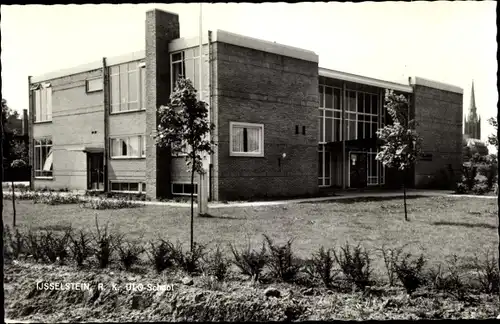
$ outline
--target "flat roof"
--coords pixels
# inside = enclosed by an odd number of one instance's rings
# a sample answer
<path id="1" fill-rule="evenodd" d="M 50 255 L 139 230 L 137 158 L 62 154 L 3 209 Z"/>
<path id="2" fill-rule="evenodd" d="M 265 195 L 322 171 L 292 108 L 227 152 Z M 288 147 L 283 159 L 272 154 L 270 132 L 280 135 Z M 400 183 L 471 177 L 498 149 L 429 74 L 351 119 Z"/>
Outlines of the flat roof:
<path id="1" fill-rule="evenodd" d="M 404 92 L 411 93 L 413 92 L 413 88 L 409 85 L 377 79 L 345 72 L 323 68 L 319 67 L 319 75 L 330 78 L 362 84 L 378 87 L 380 88 L 391 89 Z"/>

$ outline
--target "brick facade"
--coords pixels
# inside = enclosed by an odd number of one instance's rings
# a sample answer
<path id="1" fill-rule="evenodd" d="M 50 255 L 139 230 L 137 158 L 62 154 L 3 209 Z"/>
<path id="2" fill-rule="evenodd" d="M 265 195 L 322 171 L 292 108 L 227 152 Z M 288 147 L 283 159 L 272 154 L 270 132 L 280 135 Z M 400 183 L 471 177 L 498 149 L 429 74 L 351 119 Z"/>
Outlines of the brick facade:
<path id="1" fill-rule="evenodd" d="M 420 160 L 415 166 L 415 187 L 425 187 L 430 184 L 441 171 L 445 171 L 450 165 L 456 175 L 460 173 L 462 161 L 462 127 L 463 105 L 463 94 L 434 88 L 421 85 L 414 85 L 413 106 L 415 117 L 417 123 L 416 130 L 423 139 L 422 146 L 423 153 L 427 155 L 427 160 Z"/>
<path id="2" fill-rule="evenodd" d="M 170 171 L 171 167 L 170 153 L 167 149 L 159 148 L 155 145 L 155 140 L 152 136 L 156 135 L 157 125 L 157 107 L 168 103 L 170 92 L 171 94 L 170 73 L 170 59 L 168 49 L 168 45 L 170 41 L 179 37 L 180 30 L 178 15 L 160 10 L 153 10 L 146 13 L 146 33 L 145 37 L 146 65 L 146 132 L 147 139 L 146 146 L 146 188 L 148 196 L 158 198 L 171 196 L 170 181 L 171 175 Z"/>
<path id="3" fill-rule="evenodd" d="M 214 44 L 212 52 L 216 67 L 214 77 L 217 81 L 215 100 L 218 114 L 217 121 L 218 126 L 217 133 L 218 155 L 216 180 L 218 189 L 213 198 L 220 200 L 239 199 L 262 196 L 290 196 L 316 193 L 318 189 L 317 180 L 317 143 L 318 75 L 318 67 L 316 63 L 219 42 Z M 264 124 L 264 157 L 237 157 L 229 155 L 229 125 L 230 121 Z M 306 126 L 306 135 L 302 135 L 302 126 Z M 295 134 L 296 124 L 300 129 L 299 134 Z M 286 158 L 280 160 L 282 153 L 286 153 Z"/>

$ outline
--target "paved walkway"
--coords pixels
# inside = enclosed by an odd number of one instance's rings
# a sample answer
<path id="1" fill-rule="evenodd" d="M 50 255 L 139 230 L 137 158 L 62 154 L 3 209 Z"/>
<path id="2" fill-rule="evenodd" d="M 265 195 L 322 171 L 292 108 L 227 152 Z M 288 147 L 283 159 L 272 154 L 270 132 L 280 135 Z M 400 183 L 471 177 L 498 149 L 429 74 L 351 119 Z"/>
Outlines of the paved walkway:
<path id="1" fill-rule="evenodd" d="M 357 192 L 353 192 L 343 192 L 339 193 L 335 196 L 293 199 L 269 201 L 239 202 L 229 202 L 225 203 L 217 202 L 208 203 L 209 208 L 222 208 L 245 207 L 272 206 L 299 203 L 330 201 L 358 198 L 399 197 L 403 196 L 403 191 L 379 192 L 375 191 Z M 416 189 L 407 191 L 407 196 L 422 196 L 431 197 L 436 196 L 460 198 L 494 199 L 499 199 L 495 196 L 463 195 L 451 194 L 449 190 L 414 190 Z M 188 208 L 191 206 L 190 202 L 171 202 L 149 201 L 133 201 L 134 203 L 146 205 L 166 206 L 184 208 Z M 82 195 L 83 200 L 101 199 L 94 197 L 88 197 Z M 57 194 L 65 195 L 70 193 L 62 192 Z M 194 205 L 196 209 L 196 200 Z M 9 192 L 4 191 L 4 194 Z"/>

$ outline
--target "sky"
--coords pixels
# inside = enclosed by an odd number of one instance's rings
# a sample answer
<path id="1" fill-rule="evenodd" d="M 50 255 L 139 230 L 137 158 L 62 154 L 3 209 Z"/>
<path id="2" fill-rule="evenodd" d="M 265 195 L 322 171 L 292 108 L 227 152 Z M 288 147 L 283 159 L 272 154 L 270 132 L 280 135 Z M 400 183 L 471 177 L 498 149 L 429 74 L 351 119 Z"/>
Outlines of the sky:
<path id="1" fill-rule="evenodd" d="M 261 4 L 239 3 L 203 4 L 202 26 L 204 30 L 222 30 L 310 50 L 318 54 L 320 67 L 353 73 L 385 80 L 407 83 L 408 76 L 418 76 L 459 86 L 464 89 L 464 115 L 469 109 L 471 83 L 474 79 L 476 105 L 483 121 L 481 138 L 485 141 L 494 129 L 486 121 L 489 117 L 496 116 L 498 96 L 497 85 L 496 1 L 426 2 L 414 2 L 304 3 L 265 3 Z M 23 5 L 1 5 L 1 30 L 2 94 L 11 108 L 21 111 L 28 106 L 28 75 L 38 75 L 98 60 L 107 57 L 144 49 L 145 37 L 145 12 L 154 7 L 179 14 L 181 37 L 196 37 L 199 30 L 199 4 L 180 4 Z"/>

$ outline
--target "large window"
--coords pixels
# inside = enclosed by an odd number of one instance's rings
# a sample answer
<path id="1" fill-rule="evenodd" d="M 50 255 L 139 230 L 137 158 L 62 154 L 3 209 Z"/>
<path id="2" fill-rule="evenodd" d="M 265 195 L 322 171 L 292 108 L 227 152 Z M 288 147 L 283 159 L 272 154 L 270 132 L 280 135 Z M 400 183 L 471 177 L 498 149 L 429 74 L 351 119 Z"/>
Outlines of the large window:
<path id="1" fill-rule="evenodd" d="M 53 159 L 52 140 L 47 138 L 43 139 L 35 140 L 34 151 L 34 165 L 35 177 L 40 178 L 52 178 L 53 174 Z"/>
<path id="2" fill-rule="evenodd" d="M 234 122 L 230 122 L 230 156 L 249 156 L 260 157 L 264 156 L 264 124 L 255 124 Z"/>
<path id="3" fill-rule="evenodd" d="M 367 166 L 367 184 L 370 185 L 378 185 L 379 183 L 379 179 L 378 175 L 380 170 L 380 184 L 385 184 L 385 166 L 383 166 L 381 162 L 377 160 L 376 159 L 377 152 L 375 151 L 370 150 L 368 153 Z"/>
<path id="4" fill-rule="evenodd" d="M 144 64 L 137 62 L 132 62 L 110 67 L 110 84 L 111 106 L 111 112 L 114 113 L 139 110 L 146 108 L 145 95 L 145 69 Z"/>
<path id="5" fill-rule="evenodd" d="M 318 162 L 319 160 L 318 169 L 318 184 L 320 187 L 331 186 L 331 155 L 329 151 L 326 151 L 326 148 L 324 144 L 320 144 L 318 148 Z"/>
<path id="6" fill-rule="evenodd" d="M 171 54 L 171 89 L 174 90 L 176 81 L 181 77 L 189 79 L 193 82 L 193 86 L 198 90 L 197 96 L 199 96 L 199 87 L 200 79 L 199 62 L 200 56 L 199 47 L 195 47 L 176 52 Z M 208 73 L 207 54 L 204 52 L 203 56 L 204 60 L 202 67 L 202 72 L 205 77 L 204 83 L 205 87 L 208 83 L 208 80 L 206 80 Z"/>
<path id="7" fill-rule="evenodd" d="M 189 183 L 174 182 L 173 184 L 172 182 L 172 194 L 175 195 L 191 195 L 192 191 L 194 196 L 198 195 L 197 194 L 197 190 L 198 188 L 196 183 L 192 185 Z"/>
<path id="8" fill-rule="evenodd" d="M 378 125 L 379 96 L 375 94 L 357 91 L 347 90 L 346 94 L 344 122 L 344 140 L 354 140 L 374 138 Z M 342 123 L 342 89 L 323 85 L 319 85 L 320 103 L 318 121 L 319 137 L 318 135 L 319 143 L 342 141 L 341 121 Z"/>
<path id="9" fill-rule="evenodd" d="M 50 83 L 42 83 L 36 87 L 33 91 L 33 97 L 35 116 L 35 122 L 44 122 L 52 120 L 52 88 Z"/>
<path id="10" fill-rule="evenodd" d="M 110 138 L 111 158 L 138 158 L 145 157 L 145 136 L 124 136 L 117 138 Z"/>
<path id="11" fill-rule="evenodd" d="M 111 181 L 110 182 L 110 187 L 112 192 L 136 193 L 145 193 L 146 191 L 146 184 L 143 182 L 136 182 L 113 180 Z"/>

